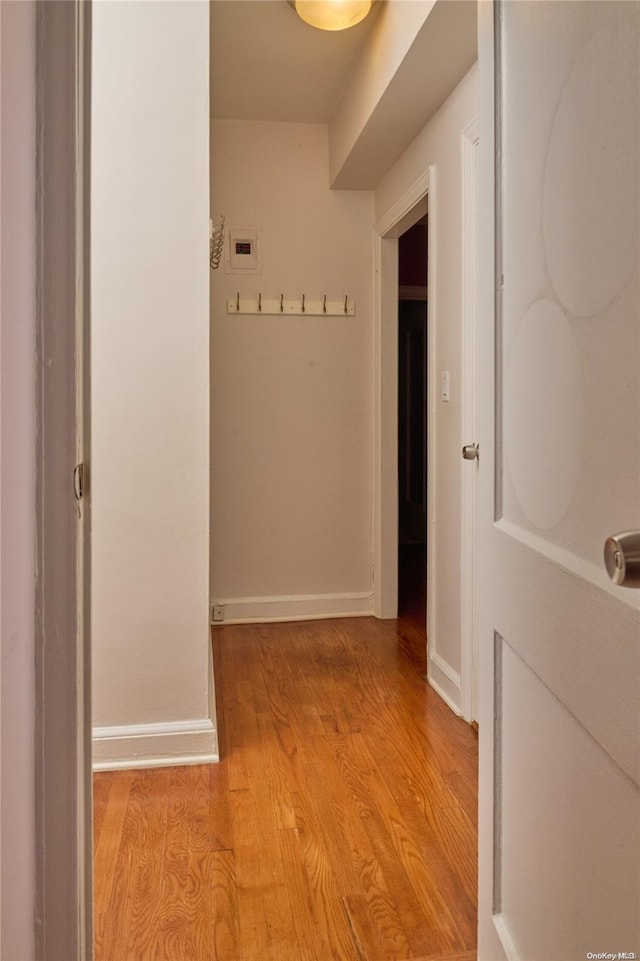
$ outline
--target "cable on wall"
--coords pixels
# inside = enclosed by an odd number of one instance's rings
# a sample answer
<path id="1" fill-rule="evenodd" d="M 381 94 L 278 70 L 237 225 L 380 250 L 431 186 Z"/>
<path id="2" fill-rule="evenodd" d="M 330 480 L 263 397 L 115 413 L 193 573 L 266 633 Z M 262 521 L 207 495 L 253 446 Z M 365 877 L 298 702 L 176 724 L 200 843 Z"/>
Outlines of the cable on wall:
<path id="1" fill-rule="evenodd" d="M 214 226 L 212 221 L 210 221 L 210 267 L 214 270 L 218 269 L 221 259 L 224 245 L 225 229 L 225 219 L 222 214 L 220 221 Z"/>

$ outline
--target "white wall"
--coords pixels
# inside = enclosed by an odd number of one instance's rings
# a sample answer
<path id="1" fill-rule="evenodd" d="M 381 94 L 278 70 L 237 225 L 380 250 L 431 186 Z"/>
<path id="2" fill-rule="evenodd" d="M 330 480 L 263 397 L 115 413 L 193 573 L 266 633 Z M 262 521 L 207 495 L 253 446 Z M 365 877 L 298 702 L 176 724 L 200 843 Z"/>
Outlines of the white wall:
<path id="1" fill-rule="evenodd" d="M 1 478 L 0 533 L 1 743 L 0 894 L 1 926 L 0 955 L 6 960 L 34 958 L 35 833 L 34 742 L 35 688 L 34 670 L 35 502 L 35 7 L 34 3 L 0 3 L 1 172 L 1 319 L 0 342 Z"/>
<path id="2" fill-rule="evenodd" d="M 381 6 L 364 49 L 354 66 L 330 125 L 330 181 L 335 188 L 374 189 L 471 67 L 477 58 L 476 0 L 395 0 Z"/>
<path id="3" fill-rule="evenodd" d="M 435 247 L 428 255 L 435 260 L 435 290 L 430 293 L 436 304 L 429 321 L 436 329 L 436 371 L 450 371 L 450 402 L 438 404 L 435 435 L 436 497 L 431 506 L 436 518 L 435 551 L 428 563 L 434 566 L 435 596 L 429 599 L 434 619 L 432 635 L 429 640 L 430 672 L 456 707 L 460 706 L 461 636 L 460 590 L 461 550 L 460 510 L 463 466 L 470 467 L 461 460 L 461 445 L 473 439 L 462 437 L 462 395 L 461 372 L 462 346 L 462 132 L 477 116 L 477 65 L 474 65 L 435 115 L 379 184 L 375 194 L 376 221 L 380 221 L 431 165 L 435 168 L 435 195 L 429 197 L 430 215 L 435 221 Z"/>
<path id="4" fill-rule="evenodd" d="M 372 461 L 372 192 L 329 191 L 327 129 L 320 125 L 219 121 L 214 124 L 212 154 L 212 212 L 225 214 L 228 226 L 260 227 L 263 269 L 259 277 L 226 275 L 223 264 L 212 277 L 212 598 L 226 605 L 226 619 L 371 612 L 372 608 L 371 535 Z M 356 301 L 356 317 L 227 316 L 224 299 L 238 293 L 243 297 L 300 296 L 339 299 L 347 295 Z"/>
<path id="5" fill-rule="evenodd" d="M 215 757 L 215 728 L 210 714 L 208 600 L 209 399 L 208 156 L 209 120 L 208 5 L 197 2 L 171 3 L 99 3 L 94 5 L 92 83 L 92 325 L 93 668 L 94 756 L 99 764 L 157 763 Z"/>
<path id="6" fill-rule="evenodd" d="M 367 124 L 406 56 L 434 6 L 436 0 L 395 0 L 382 6 L 378 13 L 371 37 L 355 66 L 339 104 L 331 121 L 329 150 L 331 183 L 335 181 Z M 381 149 L 386 150 L 386 145 L 382 144 Z"/>

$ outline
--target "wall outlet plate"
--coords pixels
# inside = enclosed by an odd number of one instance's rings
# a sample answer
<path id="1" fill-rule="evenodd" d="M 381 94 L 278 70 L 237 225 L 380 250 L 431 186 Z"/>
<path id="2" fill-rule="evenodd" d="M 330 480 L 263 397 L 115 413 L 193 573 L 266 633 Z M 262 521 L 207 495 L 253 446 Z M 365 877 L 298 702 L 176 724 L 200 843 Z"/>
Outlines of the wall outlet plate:
<path id="1" fill-rule="evenodd" d="M 223 605 L 213 604 L 211 610 L 211 622 L 219 622 L 224 621 L 225 613 L 225 609 Z"/>

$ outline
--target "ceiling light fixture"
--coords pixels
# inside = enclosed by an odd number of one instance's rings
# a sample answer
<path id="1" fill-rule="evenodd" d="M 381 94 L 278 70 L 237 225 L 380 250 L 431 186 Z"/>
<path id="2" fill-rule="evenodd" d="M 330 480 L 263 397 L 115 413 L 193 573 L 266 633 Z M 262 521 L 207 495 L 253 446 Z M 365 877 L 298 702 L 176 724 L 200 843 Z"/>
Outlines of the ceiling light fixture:
<path id="1" fill-rule="evenodd" d="M 370 11 L 373 0 L 293 0 L 289 1 L 303 21 L 314 27 L 325 30 L 335 31 L 347 29 L 362 21 Z"/>

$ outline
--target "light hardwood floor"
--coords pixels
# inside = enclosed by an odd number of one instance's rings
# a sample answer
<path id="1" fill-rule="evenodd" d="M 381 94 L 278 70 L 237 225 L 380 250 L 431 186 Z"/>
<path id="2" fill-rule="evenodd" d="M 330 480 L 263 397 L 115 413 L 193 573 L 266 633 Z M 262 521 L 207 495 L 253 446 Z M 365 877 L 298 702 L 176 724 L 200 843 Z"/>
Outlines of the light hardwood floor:
<path id="1" fill-rule="evenodd" d="M 425 682 L 424 637 L 409 622 L 354 619 L 300 623 L 220 627 L 213 630 L 222 762 L 218 765 L 104 773 L 94 775 L 95 863 L 95 961 L 440 961 L 472 961 L 476 956 L 476 874 L 477 738 L 466 723 L 455 717 Z"/>

